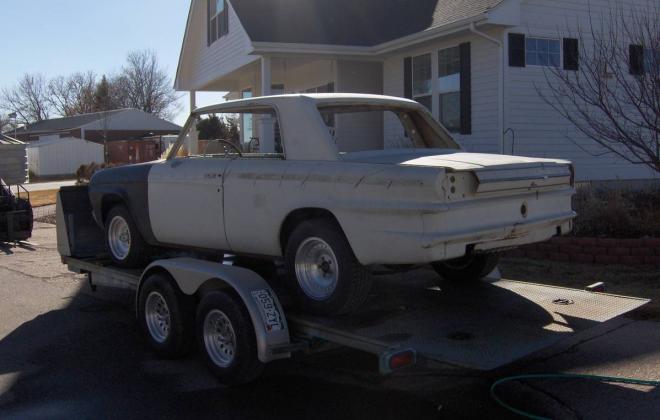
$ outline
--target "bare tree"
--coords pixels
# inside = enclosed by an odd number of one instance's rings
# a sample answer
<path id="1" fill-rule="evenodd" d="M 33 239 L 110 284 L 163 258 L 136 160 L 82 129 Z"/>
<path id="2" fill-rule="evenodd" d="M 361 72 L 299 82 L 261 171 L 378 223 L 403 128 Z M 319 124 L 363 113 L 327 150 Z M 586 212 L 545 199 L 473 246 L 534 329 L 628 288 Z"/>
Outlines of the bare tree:
<path id="1" fill-rule="evenodd" d="M 75 73 L 67 77 L 61 76 L 51 79 L 48 83 L 48 87 L 49 101 L 54 111 L 61 116 L 71 116 L 80 114 L 89 113 L 94 111 L 94 95 L 96 87 L 96 75 L 91 71 L 83 73 Z"/>
<path id="2" fill-rule="evenodd" d="M 165 71 L 160 66 L 155 52 L 150 50 L 132 51 L 127 55 L 127 61 L 120 73 L 111 82 L 113 95 L 122 107 L 136 108 L 163 118 L 172 118 L 177 109 L 179 97 L 172 87 L 172 81 Z"/>
<path id="3" fill-rule="evenodd" d="M 16 112 L 20 123 L 28 124 L 48 119 L 51 111 L 48 93 L 47 84 L 44 78 L 41 74 L 25 74 L 19 81 L 17 85 L 11 88 L 3 88 L 0 94 L 0 108 L 10 112 Z"/>
<path id="4" fill-rule="evenodd" d="M 588 24 L 579 27 L 575 36 L 580 44 L 576 58 L 580 71 L 565 71 L 551 66 L 546 72 L 546 87 L 537 89 L 542 98 L 560 114 L 574 125 L 577 130 L 603 148 L 605 153 L 612 153 L 632 163 L 644 165 L 660 173 L 660 3 L 650 1 L 644 11 L 621 6 L 599 16 L 591 11 Z"/>

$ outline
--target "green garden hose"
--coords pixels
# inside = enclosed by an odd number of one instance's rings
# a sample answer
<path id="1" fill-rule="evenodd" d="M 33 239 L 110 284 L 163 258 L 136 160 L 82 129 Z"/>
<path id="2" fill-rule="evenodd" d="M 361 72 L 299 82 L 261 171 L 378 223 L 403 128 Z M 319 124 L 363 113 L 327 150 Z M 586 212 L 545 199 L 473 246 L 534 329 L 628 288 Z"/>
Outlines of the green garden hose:
<path id="1" fill-rule="evenodd" d="M 524 417 L 536 420 L 549 420 L 548 418 L 532 414 L 516 408 L 504 402 L 496 395 L 495 391 L 496 387 L 506 382 L 529 379 L 582 379 L 613 383 L 620 383 L 650 386 L 660 386 L 660 381 L 643 380 L 639 379 L 631 378 L 609 377 L 605 376 L 578 374 L 526 374 L 507 377 L 500 379 L 493 383 L 490 389 L 491 397 L 501 406 L 508 410 Z"/>

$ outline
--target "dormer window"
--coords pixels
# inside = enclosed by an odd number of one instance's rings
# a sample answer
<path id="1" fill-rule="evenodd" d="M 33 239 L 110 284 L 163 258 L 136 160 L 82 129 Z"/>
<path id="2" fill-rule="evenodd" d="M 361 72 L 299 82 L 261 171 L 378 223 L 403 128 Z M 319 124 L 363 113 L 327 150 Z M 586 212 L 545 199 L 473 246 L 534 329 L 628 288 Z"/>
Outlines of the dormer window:
<path id="1" fill-rule="evenodd" d="M 217 40 L 228 33 L 228 6 L 226 0 L 207 0 L 208 16 L 208 45 L 212 44 Z"/>

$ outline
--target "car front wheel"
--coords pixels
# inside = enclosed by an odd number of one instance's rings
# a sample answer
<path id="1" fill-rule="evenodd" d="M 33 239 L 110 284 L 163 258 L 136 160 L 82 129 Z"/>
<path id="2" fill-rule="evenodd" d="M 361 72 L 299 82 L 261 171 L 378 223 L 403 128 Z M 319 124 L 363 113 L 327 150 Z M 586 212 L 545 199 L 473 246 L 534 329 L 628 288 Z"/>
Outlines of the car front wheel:
<path id="1" fill-rule="evenodd" d="M 443 261 L 433 263 L 432 266 L 437 273 L 443 278 L 450 281 L 458 281 L 469 282 L 476 281 L 485 277 L 493 271 L 498 264 L 500 255 L 497 253 L 488 253 L 486 254 L 470 254 L 459 258 Z"/>
<path id="2" fill-rule="evenodd" d="M 148 260 L 148 246 L 142 237 L 127 208 L 123 205 L 116 205 L 109 211 L 105 221 L 106 235 L 106 241 L 112 259 L 115 264 L 124 268 L 138 268 L 145 265 Z"/>
<path id="3" fill-rule="evenodd" d="M 369 269 L 358 262 L 347 240 L 336 223 L 326 219 L 316 219 L 302 222 L 292 233 L 287 243 L 285 257 L 288 283 L 299 306 L 306 311 L 322 315 L 336 315 L 354 312 L 365 302 L 371 287 L 371 274 Z"/>

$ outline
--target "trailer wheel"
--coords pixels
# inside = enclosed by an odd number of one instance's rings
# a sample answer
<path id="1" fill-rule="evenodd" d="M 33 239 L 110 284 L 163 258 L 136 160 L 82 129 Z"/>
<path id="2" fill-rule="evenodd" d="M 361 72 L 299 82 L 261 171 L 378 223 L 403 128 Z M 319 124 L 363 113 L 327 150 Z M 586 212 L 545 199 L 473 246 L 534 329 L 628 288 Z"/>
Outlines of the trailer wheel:
<path id="1" fill-rule="evenodd" d="M 204 296 L 197 309 L 196 324 L 197 339 L 199 348 L 207 365 L 213 374 L 223 383 L 227 385 L 237 385 L 251 382 L 261 375 L 265 365 L 259 361 L 257 353 L 256 334 L 249 314 L 244 305 L 231 295 L 222 291 L 215 291 Z"/>
<path id="2" fill-rule="evenodd" d="M 189 302 L 189 297 L 184 295 L 172 284 L 169 278 L 162 274 L 156 272 L 145 279 L 139 293 L 138 306 L 138 317 L 142 331 L 150 347 L 161 357 L 174 358 L 185 355 L 189 350 L 192 339 L 194 324 L 193 311 Z"/>
<path id="3" fill-rule="evenodd" d="M 105 227 L 106 241 L 112 259 L 115 264 L 124 268 L 137 268 L 145 265 L 148 259 L 149 248 L 139 231 L 128 210 L 124 205 L 115 205 L 109 212 L 105 221 Z"/>
<path id="4" fill-rule="evenodd" d="M 492 272 L 499 262 L 500 254 L 496 253 L 489 253 L 485 254 L 473 254 L 450 260 L 432 263 L 434 270 L 443 278 L 450 281 L 463 282 L 470 282 L 477 281 Z"/>
<path id="5" fill-rule="evenodd" d="M 346 238 L 337 225 L 330 220 L 321 218 L 303 222 L 295 228 L 287 242 L 285 256 L 287 280 L 299 306 L 310 312 L 323 315 L 347 314 L 356 311 L 366 300 L 372 284 L 370 270 L 358 262 Z"/>

